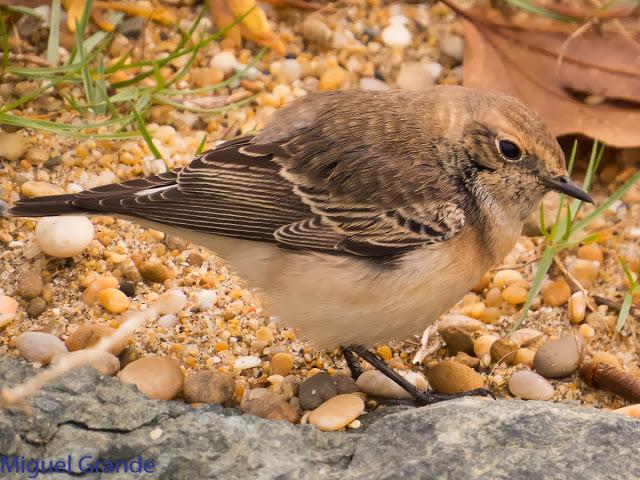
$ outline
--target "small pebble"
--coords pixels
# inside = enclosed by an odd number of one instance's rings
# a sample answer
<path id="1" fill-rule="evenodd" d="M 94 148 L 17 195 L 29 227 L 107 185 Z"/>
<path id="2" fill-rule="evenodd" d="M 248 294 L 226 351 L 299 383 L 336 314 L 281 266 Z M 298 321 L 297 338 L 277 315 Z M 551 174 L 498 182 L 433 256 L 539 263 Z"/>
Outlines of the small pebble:
<path id="1" fill-rule="evenodd" d="M 48 255 L 60 258 L 65 258 L 74 256 L 79 254 L 92 242 L 94 235 L 94 230 L 93 225 L 90 220 L 85 217 L 79 216 L 60 216 L 58 217 L 45 217 L 39 220 L 36 226 L 35 231 L 36 242 L 42 251 Z"/>
<path id="2" fill-rule="evenodd" d="M 624 407 L 613 410 L 613 413 L 619 414 L 635 418 L 640 420 L 640 404 L 629 405 Z"/>
<path id="3" fill-rule="evenodd" d="M 108 352 L 100 351 L 95 351 L 91 354 L 95 357 L 88 363 L 102 375 L 109 376 L 115 375 L 120 369 L 120 362 L 117 357 Z M 85 355 L 85 353 L 81 351 L 74 351 L 67 354 L 64 358 L 70 359 L 76 356 Z"/>
<path id="4" fill-rule="evenodd" d="M 233 374 L 229 372 L 219 372 L 207 370 L 192 371 L 186 378 L 183 389 L 183 394 L 186 401 L 190 403 L 224 403 L 230 401 L 233 397 L 235 390 L 236 383 Z"/>
<path id="5" fill-rule="evenodd" d="M 239 62 L 238 61 L 233 53 L 228 51 L 224 51 L 217 54 L 213 57 L 211 61 L 210 66 L 216 68 L 220 70 L 226 74 L 232 73 Z"/>
<path id="6" fill-rule="evenodd" d="M 65 193 L 64 189 L 46 182 L 40 181 L 27 181 L 22 184 L 20 188 L 21 192 L 24 196 L 29 198 L 47 196 L 63 194 Z M 60 218 L 67 218 L 65 217 L 57 217 Z"/>
<path id="7" fill-rule="evenodd" d="M 136 293 L 136 286 L 134 282 L 126 280 L 121 280 L 118 287 L 120 291 L 130 298 L 135 297 Z"/>
<path id="8" fill-rule="evenodd" d="M 331 90 L 338 89 L 346 80 L 347 76 L 346 71 L 342 68 L 337 66 L 328 69 L 321 75 L 319 86 L 320 90 Z"/>
<path id="9" fill-rule="evenodd" d="M 178 319 L 176 315 L 174 314 L 165 314 L 167 315 L 162 315 L 158 320 L 158 325 L 162 326 L 161 327 L 169 329 L 174 327 L 178 323 Z"/>
<path id="10" fill-rule="evenodd" d="M 458 352 L 453 360 L 469 367 L 475 369 L 479 366 L 480 362 L 478 358 L 471 356 L 463 352 Z"/>
<path id="11" fill-rule="evenodd" d="M 458 327 L 448 327 L 441 332 L 441 335 L 446 344 L 449 355 L 454 356 L 459 352 L 463 352 L 469 354 L 474 354 L 474 343 L 471 334 L 462 328 Z"/>
<path id="12" fill-rule="evenodd" d="M 596 351 L 592 353 L 592 362 L 597 364 L 598 363 L 603 363 L 617 368 L 622 370 L 622 366 L 618 358 L 613 354 L 608 352 L 602 351 Z"/>
<path id="13" fill-rule="evenodd" d="M 360 396 L 353 394 L 343 394 L 332 397 L 323 403 L 311 412 L 308 418 L 308 422 L 323 431 L 334 431 L 342 429 L 358 418 L 364 411 L 365 406 L 364 402 Z"/>
<path id="14" fill-rule="evenodd" d="M 500 270 L 494 275 L 493 282 L 494 286 L 500 289 L 504 287 L 522 282 L 524 280 L 521 274 L 516 270 L 504 269 L 506 270 Z"/>
<path id="15" fill-rule="evenodd" d="M 595 335 L 595 331 L 593 327 L 588 324 L 584 324 L 580 325 L 579 332 L 580 335 L 585 338 L 591 338 Z"/>
<path id="16" fill-rule="evenodd" d="M 571 295 L 571 290 L 568 284 L 564 278 L 560 277 L 554 281 L 548 281 L 543 284 L 541 292 L 544 303 L 552 307 L 558 307 L 565 304 L 569 299 Z"/>
<path id="17" fill-rule="evenodd" d="M 443 317 L 439 322 L 437 326 L 438 331 L 440 334 L 447 328 L 457 327 L 469 332 L 474 332 L 483 328 L 483 322 L 461 314 L 450 314 Z"/>
<path id="18" fill-rule="evenodd" d="M 282 63 L 281 73 L 286 80 L 291 83 L 297 80 L 301 77 L 302 73 L 302 68 L 299 63 L 296 59 L 285 59 Z"/>
<path id="19" fill-rule="evenodd" d="M 595 242 L 590 244 L 579 246 L 577 253 L 577 257 L 584 260 L 597 261 L 601 266 L 604 261 L 604 255 L 602 249 Z"/>
<path id="20" fill-rule="evenodd" d="M 508 386 L 511 393 L 516 396 L 526 400 L 548 400 L 552 398 L 554 393 L 554 388 L 546 379 L 534 372 L 527 370 L 522 370 L 514 373 L 510 378 Z"/>
<path id="21" fill-rule="evenodd" d="M 14 341 L 17 348 L 22 356 L 26 359 L 33 362 L 39 362 L 43 364 L 47 364 L 52 360 L 54 356 L 67 353 L 67 349 L 62 341 L 57 336 L 42 332 L 25 332 L 18 336 Z"/>
<path id="22" fill-rule="evenodd" d="M 250 390 L 245 390 L 240 407 L 246 413 L 263 418 L 273 420 L 285 420 L 293 423 L 297 423 L 299 419 L 298 411 L 290 404 L 282 399 L 277 393 L 265 388 L 257 388 Z"/>
<path id="23" fill-rule="evenodd" d="M 512 341 L 520 347 L 526 346 L 532 343 L 541 338 L 543 334 L 539 331 L 531 328 L 522 328 L 510 334 L 509 337 Z"/>
<path id="24" fill-rule="evenodd" d="M 528 293 L 526 289 L 518 285 L 511 285 L 506 287 L 502 293 L 503 298 L 509 303 L 513 305 L 523 304 L 526 301 Z"/>
<path id="25" fill-rule="evenodd" d="M 393 48 L 405 48 L 411 43 L 412 37 L 411 33 L 405 25 L 400 23 L 394 23 L 384 28 L 381 35 L 382 41 L 386 46 Z"/>
<path id="26" fill-rule="evenodd" d="M 462 37 L 458 35 L 446 35 L 442 40 L 440 44 L 440 48 L 441 52 L 457 61 L 458 63 L 462 63 L 464 52 L 464 41 Z"/>
<path id="27" fill-rule="evenodd" d="M 196 299 L 197 305 L 200 310 L 207 310 L 211 308 L 216 303 L 217 299 L 217 292 L 214 290 L 201 290 L 196 293 Z"/>
<path id="28" fill-rule="evenodd" d="M 25 160 L 33 165 L 37 165 L 44 164 L 49 158 L 48 152 L 42 149 L 38 148 L 29 148 L 26 153 Z"/>
<path id="29" fill-rule="evenodd" d="M 377 370 L 367 370 L 358 377 L 356 384 L 361 391 L 375 397 L 395 399 L 404 399 L 411 400 L 412 396 L 405 390 L 396 383 L 381 372 Z M 418 373 L 410 371 L 398 372 L 403 376 L 420 390 L 427 390 L 428 384 L 424 376 Z"/>
<path id="30" fill-rule="evenodd" d="M 170 289 L 162 294 L 154 304 L 154 307 L 160 315 L 169 314 L 176 314 L 186 307 L 187 297 L 180 289 Z"/>
<path id="31" fill-rule="evenodd" d="M 486 354 L 490 352 L 491 347 L 493 343 L 500 338 L 496 335 L 489 335 L 483 335 L 474 340 L 474 352 L 477 358 L 482 358 Z"/>
<path id="32" fill-rule="evenodd" d="M 18 302 L 14 298 L 4 295 L 0 295 L 0 327 L 4 326 L 11 322 L 15 317 L 17 310 L 18 306 Z"/>
<path id="33" fill-rule="evenodd" d="M 271 374 L 281 375 L 285 377 L 290 374 L 293 367 L 293 356 L 285 352 L 281 352 L 274 355 L 271 360 Z"/>
<path id="34" fill-rule="evenodd" d="M 331 376 L 324 372 L 319 373 L 305 380 L 299 387 L 298 395 L 302 409 L 307 410 L 313 410 L 330 398 L 338 394 L 351 393 L 358 391 L 356 383 L 352 378 L 345 375 L 339 375 Z"/>
<path id="35" fill-rule="evenodd" d="M 568 310 L 568 315 L 570 322 L 576 324 L 581 323 L 584 319 L 586 314 L 586 310 L 587 304 L 585 296 L 582 291 L 578 291 L 573 293 L 569 299 Z"/>
<path id="36" fill-rule="evenodd" d="M 331 47 L 333 32 L 325 23 L 318 19 L 313 17 L 307 17 L 302 24 L 302 34 L 306 39 L 319 44 L 325 47 Z"/>
<path id="37" fill-rule="evenodd" d="M 31 318 L 36 318 L 46 311 L 47 307 L 47 303 L 43 298 L 39 297 L 34 297 L 36 298 L 31 299 L 28 304 L 26 310 L 27 315 Z"/>
<path id="38" fill-rule="evenodd" d="M 20 296 L 24 299 L 29 300 L 34 298 L 40 295 L 44 287 L 44 283 L 41 274 L 36 270 L 31 269 L 23 272 L 18 278 L 17 293 Z"/>
<path id="39" fill-rule="evenodd" d="M 441 361 L 427 371 L 427 379 L 429 384 L 437 393 L 446 394 L 454 394 L 484 387 L 484 382 L 482 377 L 473 369 L 463 364 L 452 361 Z"/>
<path id="40" fill-rule="evenodd" d="M 359 86 L 360 89 L 372 91 L 385 91 L 391 89 L 385 82 L 374 77 L 364 77 L 360 79 Z"/>
<path id="41" fill-rule="evenodd" d="M 155 428 L 149 432 L 149 436 L 151 440 L 157 440 L 162 436 L 163 432 L 164 431 L 160 428 Z"/>
<path id="42" fill-rule="evenodd" d="M 122 370 L 118 373 L 118 377 L 122 384 L 135 384 L 139 390 L 150 399 L 159 400 L 172 400 L 181 390 L 184 383 L 184 376 L 178 362 L 176 360 L 164 357 L 154 357 L 145 357 L 130 363 Z"/>
<path id="43" fill-rule="evenodd" d="M 112 313 L 121 313 L 127 310 L 131 304 L 131 300 L 121 291 L 115 288 L 107 288 L 102 290 L 98 294 L 98 300 L 106 310 Z"/>
<path id="44" fill-rule="evenodd" d="M 27 150 L 28 146 L 26 138 L 22 134 L 16 133 L 0 133 L 0 158 L 5 158 L 6 160 L 14 162 L 19 160 L 23 157 Z"/>
<path id="45" fill-rule="evenodd" d="M 556 378 L 568 376 L 574 372 L 577 368 L 580 360 L 581 340 L 573 335 L 569 334 L 562 337 L 562 338 L 550 341 L 542 346 L 536 353 L 533 364 L 534 370 L 545 377 L 550 378 Z"/>
<path id="46" fill-rule="evenodd" d="M 243 356 L 239 357 L 234 361 L 233 366 L 236 369 L 241 370 L 253 368 L 260 366 L 262 362 L 259 357 L 253 356 Z"/>
<path id="47" fill-rule="evenodd" d="M 88 305 L 92 305 L 98 300 L 98 296 L 101 291 L 108 288 L 117 288 L 119 284 L 118 280 L 111 275 L 101 275 L 93 280 L 81 295 L 81 301 Z"/>
<path id="48" fill-rule="evenodd" d="M 582 286 L 586 289 L 591 288 L 598 277 L 599 263 L 588 260 L 577 259 L 569 266 L 569 271 Z"/>
<path id="49" fill-rule="evenodd" d="M 396 79 L 396 83 L 399 88 L 407 90 L 414 90 L 414 91 L 427 89 L 433 85 L 434 80 L 426 65 L 419 62 L 406 62 L 401 65 L 400 70 Z"/>
<path id="50" fill-rule="evenodd" d="M 512 339 L 506 338 L 500 338 L 491 344 L 490 351 L 491 359 L 492 363 L 504 362 L 508 365 L 512 365 L 515 360 L 517 349 L 518 351 L 518 346 Z"/>
<path id="51" fill-rule="evenodd" d="M 162 283 L 168 279 L 172 278 L 176 275 L 171 270 L 164 265 L 158 261 L 155 260 L 143 261 L 138 267 L 138 270 L 146 280 L 153 282 Z"/>
<path id="52" fill-rule="evenodd" d="M 75 329 L 69 336 L 65 342 L 66 348 L 71 352 L 92 347 L 96 345 L 103 337 L 112 335 L 116 330 L 108 326 L 99 324 L 82 325 Z M 130 337 L 120 341 L 109 349 L 108 352 L 118 357 L 125 349 L 130 339 Z"/>
<path id="53" fill-rule="evenodd" d="M 535 355 L 535 351 L 527 348 L 519 348 L 515 355 L 514 365 L 524 365 L 530 368 L 534 367 L 533 366 L 533 362 Z"/>

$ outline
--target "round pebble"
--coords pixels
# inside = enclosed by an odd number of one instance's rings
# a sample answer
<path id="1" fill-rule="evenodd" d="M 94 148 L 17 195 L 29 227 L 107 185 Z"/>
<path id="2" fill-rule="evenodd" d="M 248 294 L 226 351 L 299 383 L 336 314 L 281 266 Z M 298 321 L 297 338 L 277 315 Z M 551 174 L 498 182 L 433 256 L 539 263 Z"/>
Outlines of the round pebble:
<path id="1" fill-rule="evenodd" d="M 560 277 L 554 281 L 546 281 L 542 287 L 541 292 L 544 303 L 552 307 L 557 307 L 565 304 L 569 299 L 571 295 L 571 290 L 568 284 L 564 278 Z"/>
<path id="2" fill-rule="evenodd" d="M 15 317 L 17 310 L 18 306 L 18 302 L 14 298 L 4 295 L 0 295 L 0 327 L 4 326 L 11 322 Z"/>
<path id="3" fill-rule="evenodd" d="M 595 261 L 602 265 L 604 260 L 604 256 L 601 248 L 595 243 L 584 245 L 578 248 L 577 255 L 579 259 Z"/>
<path id="4" fill-rule="evenodd" d="M 447 346 L 447 349 L 450 355 L 454 356 L 459 352 L 463 352 L 469 354 L 474 354 L 474 344 L 470 333 L 459 327 L 448 327 L 441 332 L 441 335 Z"/>
<path id="5" fill-rule="evenodd" d="M 330 398 L 339 394 L 352 393 L 358 391 L 356 383 L 352 378 L 345 375 L 337 375 L 331 376 L 324 372 L 320 372 L 306 379 L 299 387 L 298 395 L 302 409 L 307 410 L 313 410 Z"/>
<path id="6" fill-rule="evenodd" d="M 394 23 L 383 29 L 381 36 L 383 43 L 387 46 L 393 48 L 406 48 L 411 42 L 412 37 L 411 33 L 405 25 L 401 23 Z"/>
<path id="7" fill-rule="evenodd" d="M 515 355 L 514 365 L 524 365 L 530 368 L 534 367 L 533 366 L 533 362 L 535 355 L 535 351 L 527 348 L 519 348 Z"/>
<path id="8" fill-rule="evenodd" d="M 68 353 L 64 343 L 59 338 L 47 333 L 41 332 L 24 332 L 15 339 L 15 344 L 22 356 L 29 361 L 38 362 L 45 364 L 49 363 L 56 355 Z"/>
<path id="9" fill-rule="evenodd" d="M 360 396 L 353 394 L 341 394 L 333 397 L 323 403 L 310 413 L 308 418 L 308 422 L 323 431 L 334 431 L 342 429 L 355 420 L 364 412 L 365 404 Z"/>
<path id="10" fill-rule="evenodd" d="M 233 397 L 235 390 L 236 383 L 233 375 L 229 372 L 218 372 L 207 370 L 191 372 L 186 378 L 183 389 L 183 394 L 187 402 L 192 403 L 224 403 L 230 401 Z"/>
<path id="11" fill-rule="evenodd" d="M 367 370 L 358 377 L 356 384 L 361 391 L 375 397 L 395 399 L 404 399 L 411 400 L 412 396 L 404 389 L 381 372 L 377 370 Z M 420 390 L 427 390 L 428 384 L 424 376 L 418 373 L 410 371 L 398 372 Z"/>
<path id="12" fill-rule="evenodd" d="M 301 77 L 302 73 L 302 68 L 299 63 L 296 59 L 285 59 L 282 63 L 281 73 L 284 78 L 289 82 L 293 82 L 297 80 Z"/>
<path id="13" fill-rule="evenodd" d="M 233 366 L 236 369 L 241 370 L 253 368 L 260 366 L 262 362 L 259 357 L 253 356 L 243 356 L 238 358 L 234 361 Z"/>
<path id="14" fill-rule="evenodd" d="M 162 315 L 158 320 L 158 325 L 162 326 L 161 327 L 169 329 L 174 327 L 178 323 L 178 319 L 176 315 L 174 314 L 165 314 L 167 315 Z"/>
<path id="15" fill-rule="evenodd" d="M 43 298 L 39 297 L 34 297 L 36 298 L 31 299 L 28 304 L 26 308 L 26 312 L 28 316 L 32 318 L 36 318 L 46 311 L 47 307 L 47 303 Z"/>
<path id="16" fill-rule="evenodd" d="M 217 299 L 217 292 L 214 290 L 202 290 L 196 293 L 196 299 L 197 305 L 200 310 L 207 310 L 211 308 L 216 303 Z"/>
<path id="17" fill-rule="evenodd" d="M 21 192 L 24 196 L 29 198 L 47 196 L 64 194 L 66 192 L 62 188 L 43 181 L 27 181 L 22 184 L 20 188 Z"/>
<path id="18" fill-rule="evenodd" d="M 246 413 L 263 418 L 273 420 L 285 420 L 294 423 L 298 422 L 299 416 L 296 408 L 292 405 L 281 398 L 277 393 L 265 388 L 255 388 L 257 389 L 247 390 L 243 396 L 240 407 Z"/>
<path id="19" fill-rule="evenodd" d="M 494 286 L 500 289 L 509 285 L 515 284 L 524 280 L 520 272 L 516 270 L 506 269 L 498 271 L 494 276 L 493 281 Z"/>
<path id="20" fill-rule="evenodd" d="M 396 79 L 396 84 L 399 88 L 407 90 L 423 90 L 428 88 L 433 85 L 434 80 L 431 74 L 425 65 L 419 62 L 406 62 L 401 65 L 400 70 Z"/>
<path id="21" fill-rule="evenodd" d="M 10 161 L 18 161 L 23 157 L 27 150 L 27 142 L 25 137 L 18 133 L 0 133 L 0 157 Z"/>
<path id="22" fill-rule="evenodd" d="M 522 370 L 514 373 L 511 377 L 508 384 L 509 391 L 516 396 L 526 400 L 548 400 L 553 397 L 554 392 L 554 388 L 546 379 L 534 372 L 526 370 Z"/>
<path id="23" fill-rule="evenodd" d="M 94 358 L 88 363 L 102 375 L 111 376 L 115 375 L 120 369 L 120 362 L 117 357 L 108 352 L 100 351 L 92 352 Z M 75 351 L 67 354 L 64 358 L 71 359 L 75 356 L 85 355 L 80 351 Z"/>
<path id="24" fill-rule="evenodd" d="M 525 302 L 527 298 L 528 290 L 518 285 L 511 285 L 506 287 L 502 293 L 503 298 L 509 303 L 513 305 L 521 304 Z"/>
<path id="25" fill-rule="evenodd" d="M 216 68 L 220 70 L 226 74 L 232 73 L 239 62 L 238 61 L 233 53 L 228 51 L 224 51 L 217 54 L 213 57 L 211 61 L 210 66 Z"/>
<path id="26" fill-rule="evenodd" d="M 138 266 L 138 270 L 146 280 L 153 282 L 162 283 L 167 280 L 175 276 L 174 272 L 158 261 L 153 260 L 143 262 Z"/>
<path id="27" fill-rule="evenodd" d="M 184 376 L 178 362 L 176 360 L 164 357 L 145 357 L 130 363 L 122 370 L 118 373 L 118 377 L 121 383 L 136 385 L 139 390 L 149 398 L 157 400 L 171 400 L 181 391 L 184 381 Z"/>
<path id="28" fill-rule="evenodd" d="M 35 233 L 36 241 L 41 250 L 52 257 L 65 258 L 80 254 L 90 243 L 93 239 L 94 233 L 93 225 L 90 220 L 85 217 L 79 216 L 60 216 L 58 217 L 45 217 L 39 220 L 36 226 Z"/>
<path id="29" fill-rule="evenodd" d="M 101 275 L 92 281 L 85 290 L 81 296 L 81 301 L 88 305 L 93 305 L 98 299 L 99 293 L 103 290 L 109 288 L 117 288 L 119 284 L 118 280 L 111 275 Z"/>
<path id="30" fill-rule="evenodd" d="M 162 294 L 154 304 L 154 307 L 160 315 L 167 314 L 176 314 L 186 306 L 187 299 L 185 294 L 180 289 L 170 289 Z"/>
<path id="31" fill-rule="evenodd" d="M 75 329 L 69 336 L 65 342 L 66 348 L 71 352 L 83 349 L 87 349 L 94 346 L 104 337 L 112 335 L 116 330 L 106 325 L 94 324 L 82 325 Z M 131 338 L 125 338 L 111 347 L 108 352 L 116 356 L 120 355 L 126 347 Z"/>
<path id="32" fill-rule="evenodd" d="M 490 352 L 490 349 L 493 343 L 499 339 L 499 337 L 495 335 L 483 335 L 474 340 L 474 352 L 477 358 L 482 358 L 486 354 Z"/>
<path id="33" fill-rule="evenodd" d="M 292 355 L 284 352 L 281 352 L 274 355 L 271 360 L 271 373 L 277 375 L 281 375 L 285 377 L 291 372 L 294 363 Z"/>
<path id="34" fill-rule="evenodd" d="M 589 260 L 576 259 L 569 267 L 569 271 L 582 286 L 587 289 L 591 288 L 596 280 L 598 275 L 599 263 Z"/>
<path id="35" fill-rule="evenodd" d="M 327 69 L 321 76 L 319 86 L 320 90 L 333 90 L 339 88 L 346 80 L 347 76 L 346 71 L 342 68 L 337 66 Z"/>
<path id="36" fill-rule="evenodd" d="M 39 296 L 43 290 L 44 284 L 41 274 L 36 270 L 31 269 L 23 272 L 18 278 L 17 293 L 20 296 L 24 299 L 29 300 Z"/>
<path id="37" fill-rule="evenodd" d="M 326 47 L 331 47 L 333 32 L 325 23 L 318 19 L 313 17 L 307 17 L 302 24 L 302 35 L 307 39 Z"/>
<path id="38" fill-rule="evenodd" d="M 120 290 L 116 288 L 107 288 L 100 291 L 98 295 L 98 300 L 106 310 L 112 313 L 121 313 L 127 310 L 131 304 L 131 300 Z"/>
<path id="39" fill-rule="evenodd" d="M 491 359 L 492 363 L 496 363 L 503 362 L 510 366 L 515 361 L 516 353 L 518 349 L 518 345 L 511 339 L 507 338 L 500 338 L 491 344 L 490 351 Z"/>
<path id="40" fill-rule="evenodd" d="M 586 310 L 587 304 L 585 296 L 582 291 L 577 291 L 569 297 L 568 310 L 568 316 L 571 322 L 575 324 L 581 323 L 584 319 L 586 314 Z"/>
<path id="41" fill-rule="evenodd" d="M 429 384 L 437 393 L 446 394 L 454 394 L 484 387 L 484 383 L 483 379 L 476 371 L 469 367 L 460 363 L 452 361 L 441 361 L 427 371 L 427 379 Z"/>
<path id="42" fill-rule="evenodd" d="M 441 52 L 457 61 L 458 63 L 462 62 L 464 53 L 464 41 L 462 37 L 458 35 L 448 35 L 443 38 L 440 44 L 440 48 Z"/>
<path id="43" fill-rule="evenodd" d="M 391 89 L 385 82 L 374 77 L 364 77 L 360 79 L 359 86 L 360 89 L 372 91 L 385 91 Z"/>
<path id="44" fill-rule="evenodd" d="M 577 368 L 580 360 L 581 340 L 577 337 L 571 335 L 566 335 L 559 339 L 550 341 L 542 346 L 535 354 L 533 365 L 534 370 L 545 377 L 550 378 L 556 378 L 568 376 L 574 372 Z"/>
<path id="45" fill-rule="evenodd" d="M 522 328 L 517 330 L 509 335 L 509 338 L 519 346 L 522 347 L 530 344 L 542 337 L 542 332 L 531 328 Z"/>

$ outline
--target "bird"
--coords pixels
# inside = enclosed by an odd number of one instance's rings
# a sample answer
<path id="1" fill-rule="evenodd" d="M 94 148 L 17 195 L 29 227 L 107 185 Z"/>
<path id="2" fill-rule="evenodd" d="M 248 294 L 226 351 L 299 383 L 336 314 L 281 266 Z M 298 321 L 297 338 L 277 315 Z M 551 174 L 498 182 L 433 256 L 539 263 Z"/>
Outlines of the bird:
<path id="1" fill-rule="evenodd" d="M 23 199 L 4 209 L 4 217 L 34 217 L 68 215 L 110 215 L 169 233 L 208 248 L 228 262 L 240 276 L 261 293 L 266 309 L 283 323 L 296 328 L 323 349 L 340 348 L 354 377 L 362 372 L 358 356 L 406 389 L 421 405 L 443 400 L 445 396 L 418 389 L 389 367 L 371 348 L 390 339 L 402 340 L 423 331 L 458 302 L 490 268 L 502 260 L 520 237 L 524 221 L 533 213 L 545 193 L 553 190 L 593 204 L 592 198 L 568 177 L 563 151 L 545 121 L 524 102 L 505 94 L 456 86 L 434 86 L 421 91 L 390 90 L 382 92 L 351 90 L 310 93 L 277 110 L 258 133 L 228 141 L 196 157 L 187 166 L 155 175 L 94 188 L 78 193 Z"/>

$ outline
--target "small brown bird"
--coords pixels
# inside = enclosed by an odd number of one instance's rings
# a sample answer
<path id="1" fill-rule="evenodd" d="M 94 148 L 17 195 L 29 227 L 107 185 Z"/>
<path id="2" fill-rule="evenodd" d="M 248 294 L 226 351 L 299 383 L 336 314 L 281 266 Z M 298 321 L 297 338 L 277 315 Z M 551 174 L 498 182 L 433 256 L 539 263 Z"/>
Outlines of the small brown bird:
<path id="1" fill-rule="evenodd" d="M 567 177 L 563 152 L 543 120 L 521 101 L 505 95 L 449 86 L 438 86 L 422 92 L 392 91 L 386 92 L 346 91 L 307 95 L 275 113 L 266 127 L 255 135 L 230 141 L 198 157 L 186 167 L 158 175 L 97 188 L 74 194 L 20 200 L 6 214 L 27 217 L 81 214 L 109 214 L 171 233 L 212 249 L 263 292 L 270 312 L 326 348 L 341 347 L 355 376 L 360 370 L 354 353 L 375 366 L 425 404 L 443 399 L 440 395 L 419 391 L 366 348 L 391 338 L 402 339 L 422 331 L 456 303 L 492 267 L 508 253 L 520 235 L 524 220 L 532 213 L 546 191 L 555 190 L 591 203 L 591 198 Z"/>

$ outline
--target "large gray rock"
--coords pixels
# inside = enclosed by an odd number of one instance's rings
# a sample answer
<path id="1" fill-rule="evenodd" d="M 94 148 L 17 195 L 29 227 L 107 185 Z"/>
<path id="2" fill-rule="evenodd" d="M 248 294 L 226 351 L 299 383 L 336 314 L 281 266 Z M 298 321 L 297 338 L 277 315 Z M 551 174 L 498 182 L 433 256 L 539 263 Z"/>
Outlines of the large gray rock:
<path id="1" fill-rule="evenodd" d="M 102 459 L 154 459 L 156 473 L 138 476 L 142 478 L 175 480 L 200 478 L 233 479 L 297 479 L 444 478 L 485 479 L 640 478 L 640 424 L 635 420 L 594 410 L 542 402 L 459 400 L 422 408 L 386 407 L 361 418 L 366 428 L 351 432 L 322 433 L 309 426 L 299 426 L 243 415 L 237 410 L 213 406 L 195 409 L 180 402 L 151 401 L 139 394 L 133 386 L 121 385 L 114 378 L 98 376 L 91 368 L 87 367 L 66 375 L 32 400 L 33 416 L 16 411 L 0 411 L 0 455 L 23 456 L 28 459 L 55 459 L 88 455 Z M 15 384 L 34 372 L 27 364 L 9 359 L 0 359 L 0 386 Z M 137 478 L 130 473 L 104 474 L 89 477 L 112 480 Z M 60 473 L 37 476 L 56 480 L 79 478 L 75 475 Z M 19 479 L 27 475 L 5 474 L 0 478 Z M 160 437 L 153 441 L 149 433 L 162 430 Z"/>

